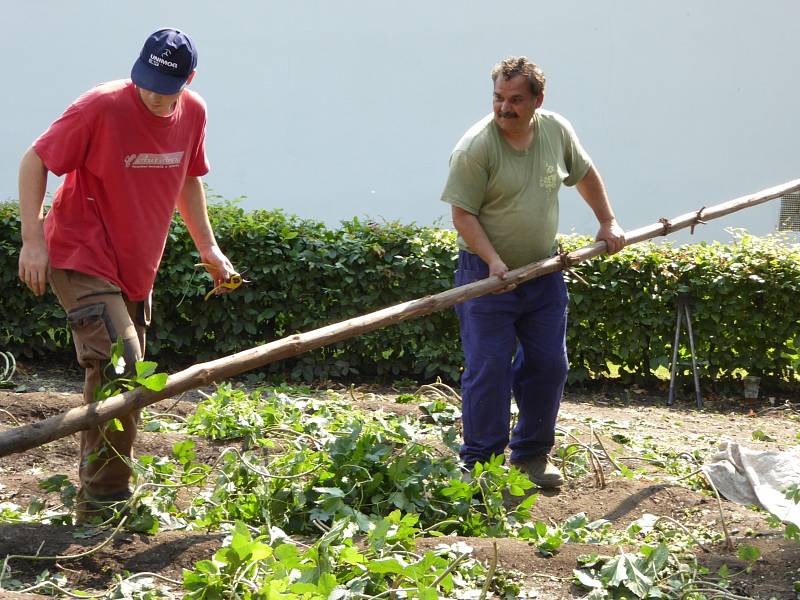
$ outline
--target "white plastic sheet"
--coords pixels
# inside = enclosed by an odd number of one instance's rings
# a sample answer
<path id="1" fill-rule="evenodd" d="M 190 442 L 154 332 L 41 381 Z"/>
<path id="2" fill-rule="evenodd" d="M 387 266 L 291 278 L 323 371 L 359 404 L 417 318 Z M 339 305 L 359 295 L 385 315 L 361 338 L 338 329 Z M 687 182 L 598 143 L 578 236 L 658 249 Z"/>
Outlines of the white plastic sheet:
<path id="1" fill-rule="evenodd" d="M 796 451 L 775 452 L 754 450 L 729 441 L 723 441 L 720 445 L 720 451 L 711 458 L 702 468 L 707 477 L 711 480 L 721 495 L 734 502 L 746 505 L 754 505 L 764 508 L 785 522 L 800 526 L 800 505 L 785 496 L 785 491 L 792 484 L 800 484 L 800 453 Z"/>

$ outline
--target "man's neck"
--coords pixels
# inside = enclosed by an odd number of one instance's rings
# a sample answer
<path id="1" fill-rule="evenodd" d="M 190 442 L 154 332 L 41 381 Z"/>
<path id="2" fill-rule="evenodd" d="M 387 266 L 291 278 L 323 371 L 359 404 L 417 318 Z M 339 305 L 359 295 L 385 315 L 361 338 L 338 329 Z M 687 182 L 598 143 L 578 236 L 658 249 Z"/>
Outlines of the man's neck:
<path id="1" fill-rule="evenodd" d="M 523 130 L 511 132 L 500 129 L 501 134 L 508 142 L 512 147 L 518 150 L 526 150 L 532 143 L 534 135 L 534 124 L 532 119 L 527 128 L 523 129 Z"/>

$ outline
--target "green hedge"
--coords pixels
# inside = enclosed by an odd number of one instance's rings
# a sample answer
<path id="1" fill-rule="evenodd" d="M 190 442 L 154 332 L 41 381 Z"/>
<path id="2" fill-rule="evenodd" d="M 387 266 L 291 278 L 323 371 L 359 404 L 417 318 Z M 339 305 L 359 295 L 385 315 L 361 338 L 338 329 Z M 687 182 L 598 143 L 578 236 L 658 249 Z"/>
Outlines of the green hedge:
<path id="1" fill-rule="evenodd" d="M 693 299 L 692 320 L 698 359 L 706 363 L 702 366 L 703 376 L 729 381 L 741 377 L 743 372 L 777 380 L 794 381 L 800 364 L 800 304 L 797 300 L 800 289 L 800 249 L 775 238 L 757 238 L 738 231 L 734 244 L 704 243 L 681 246 L 647 243 L 631 246 L 614 256 L 597 258 L 577 266 L 578 273 L 591 284 L 589 288 L 573 280 L 570 286 L 571 301 L 568 345 L 573 363 L 571 376 L 576 380 L 610 375 L 609 365 L 619 365 L 621 374 L 628 379 L 649 379 L 659 367 L 670 368 L 676 323 L 676 300 L 680 292 L 688 292 Z M 680 360 L 688 361 L 688 338 L 684 325 L 681 337 Z"/>
<path id="2" fill-rule="evenodd" d="M 454 235 L 447 231 L 410 225 L 363 223 L 355 219 L 332 231 L 320 223 L 286 215 L 280 211 L 245 211 L 230 203 L 212 205 L 209 212 L 219 243 L 249 283 L 230 295 L 203 300 L 212 283 L 203 269 L 193 267 L 200 259 L 180 218 L 173 223 L 155 289 L 154 316 L 148 336 L 148 356 L 173 368 L 225 355 L 295 333 L 310 330 L 415 297 L 442 292 L 451 286 L 455 257 Z M 393 380 L 406 377 L 421 380 L 457 378 L 460 361 L 456 322 L 451 311 L 445 311 L 333 345 L 267 367 L 293 379 L 318 380 L 332 378 Z M 0 345 L 19 356 L 32 357 L 66 348 L 68 339 L 60 309 L 51 294 L 39 302 L 16 279 L 19 238 L 16 205 L 0 205 L 2 223 L 4 296 L 0 300 Z M 41 321 L 42 313 L 61 318 Z"/>
<path id="3" fill-rule="evenodd" d="M 333 231 L 314 221 L 301 219 L 276 211 L 245 211 L 230 203 L 211 205 L 210 214 L 221 246 L 250 283 L 228 296 L 203 299 L 211 280 L 193 265 L 200 260 L 180 219 L 175 219 L 156 286 L 155 313 L 148 344 L 149 356 L 172 369 L 228 354 L 298 332 L 307 331 L 389 305 L 449 289 L 457 255 L 452 232 L 413 225 L 348 221 Z M 771 379 L 793 380 L 800 362 L 799 319 L 800 251 L 776 241 L 741 235 L 733 245 L 701 244 L 682 246 L 639 244 L 611 257 L 593 259 L 574 268 L 589 286 L 569 275 L 571 300 L 568 336 L 572 383 L 619 375 L 625 380 L 651 380 L 657 367 L 669 367 L 675 326 L 675 300 L 679 291 L 689 290 L 695 298 L 693 325 L 700 359 L 706 362 L 704 376 L 731 381 L 744 371 Z M 400 378 L 457 380 L 462 360 L 454 311 L 445 310 L 270 365 L 266 371 L 293 379 L 395 380 Z M 51 293 L 38 300 L 17 281 L 19 228 L 16 204 L 1 204 L 0 209 L 0 243 L 4 294 L 0 298 L 0 347 L 20 357 L 34 358 L 72 351 L 62 312 Z M 591 240 L 574 237 L 562 240 L 566 249 L 578 248 Z"/>
<path id="4" fill-rule="evenodd" d="M 64 348 L 71 348 L 71 338 L 65 324 L 65 313 L 56 300 L 54 295 L 50 292 L 41 297 L 34 296 L 18 279 L 18 261 L 21 242 L 17 203 L 0 203 L 0 290 L 0 351 L 10 351 L 17 357 L 31 358 L 44 356 L 52 352 L 63 352 Z"/>

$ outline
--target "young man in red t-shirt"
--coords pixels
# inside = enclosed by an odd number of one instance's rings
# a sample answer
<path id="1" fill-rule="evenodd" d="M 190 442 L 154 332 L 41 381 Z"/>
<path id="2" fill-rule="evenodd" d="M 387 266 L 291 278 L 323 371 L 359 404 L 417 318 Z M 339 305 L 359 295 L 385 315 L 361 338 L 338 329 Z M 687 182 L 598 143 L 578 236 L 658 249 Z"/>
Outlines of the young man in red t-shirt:
<path id="1" fill-rule="evenodd" d="M 66 311 L 80 364 L 85 370 L 84 402 L 91 403 L 116 339 L 123 339 L 127 369 L 144 356 L 146 328 L 150 319 L 152 289 L 175 208 L 179 210 L 216 287 L 236 272 L 217 244 L 209 221 L 201 177 L 210 170 L 205 153 L 206 105 L 200 96 L 186 89 L 194 75 L 198 56 L 190 36 L 177 29 L 162 29 L 149 36 L 131 72 L 131 79 L 105 83 L 83 94 L 34 143 L 23 156 L 20 168 L 20 210 L 23 243 L 19 261 L 19 277 L 36 295 L 43 295 L 48 282 Z M 123 432 L 102 426 L 82 432 L 78 518 L 109 513 L 104 508 L 129 497 L 130 462 L 139 414 L 135 412 L 122 419 Z M 48 171 L 66 176 L 45 219 L 42 210 Z"/>

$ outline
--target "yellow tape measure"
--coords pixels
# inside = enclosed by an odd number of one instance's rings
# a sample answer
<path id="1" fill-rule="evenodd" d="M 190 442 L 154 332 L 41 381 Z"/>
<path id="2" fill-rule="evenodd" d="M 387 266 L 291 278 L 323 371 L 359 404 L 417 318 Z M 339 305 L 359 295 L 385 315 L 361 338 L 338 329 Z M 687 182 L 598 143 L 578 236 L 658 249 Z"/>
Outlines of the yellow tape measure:
<path id="1" fill-rule="evenodd" d="M 244 279 L 239 273 L 235 273 L 227 280 L 222 282 L 211 290 L 205 296 L 206 301 L 212 296 L 216 294 L 219 290 L 224 289 L 234 290 L 240 287 L 244 283 L 249 283 L 249 281 Z M 194 266 L 210 267 L 211 265 L 204 263 L 199 263 Z"/>

